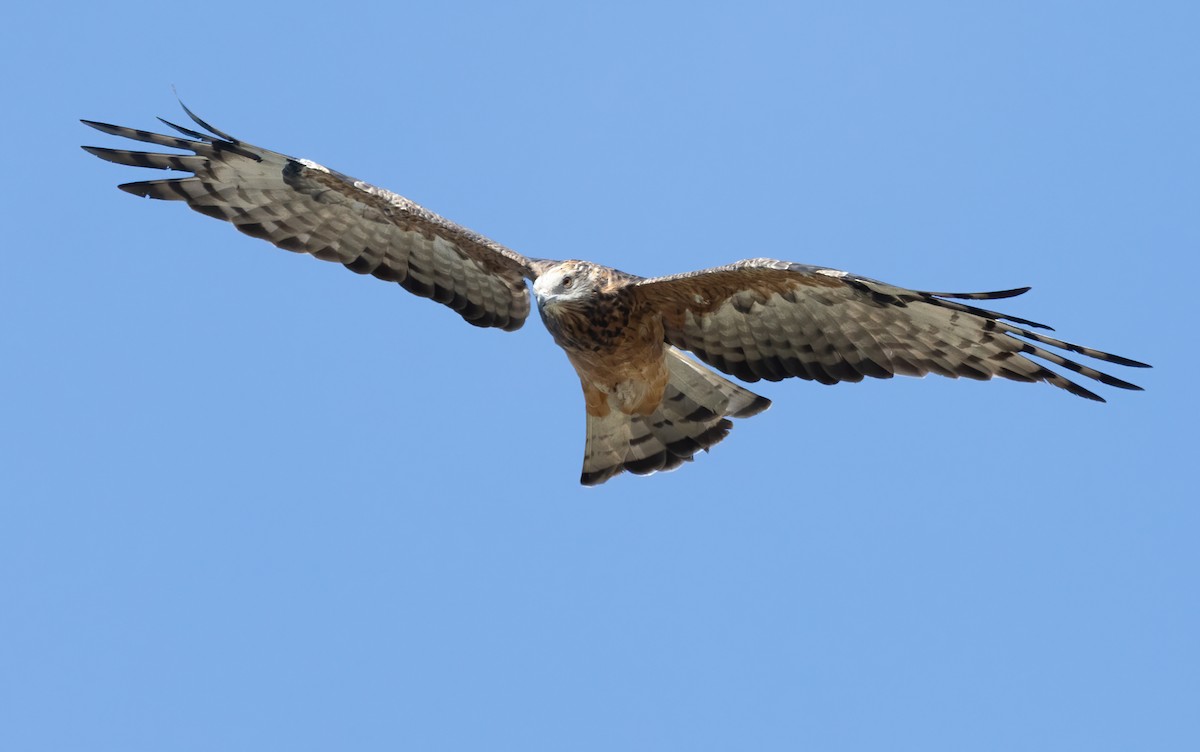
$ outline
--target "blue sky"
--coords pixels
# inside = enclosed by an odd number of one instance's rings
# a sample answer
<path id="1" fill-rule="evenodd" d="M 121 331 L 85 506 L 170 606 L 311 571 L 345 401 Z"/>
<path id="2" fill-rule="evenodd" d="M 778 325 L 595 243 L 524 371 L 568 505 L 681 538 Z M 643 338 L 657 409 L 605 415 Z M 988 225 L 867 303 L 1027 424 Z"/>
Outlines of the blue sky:
<path id="1" fill-rule="evenodd" d="M 1200 679 L 1193 314 L 1200 190 L 1200 14 L 1193 3 L 876 3 L 728 5 L 395 4 L 384 10 L 302 3 L 213 6 L 94 6 L 10 10 L 0 49 L 6 77 L 6 273 L 0 276 L 0 389 L 0 748 L 27 750 L 666 750 L 1103 750 L 1200 748 Z M 324 263 L 276 250 L 177 205 L 137 200 L 113 188 L 139 173 L 88 157 L 79 144 L 118 145 L 77 123 L 80 117 L 145 127 L 180 116 L 171 85 L 202 117 L 250 142 L 307 158 L 394 190 L 530 256 L 589 259 L 650 276 L 763 255 L 831 266 L 922 289 L 1035 289 L 996 307 L 1053 325 L 1064 338 L 1154 363 L 1155 370 L 1121 373 L 1148 388 L 1096 405 L 1043 385 L 905 379 L 832 387 L 797 381 L 755 387 L 776 404 L 678 472 L 579 488 L 584 412 L 577 379 L 537 321 L 514 334 L 471 328 L 442 307 Z"/>

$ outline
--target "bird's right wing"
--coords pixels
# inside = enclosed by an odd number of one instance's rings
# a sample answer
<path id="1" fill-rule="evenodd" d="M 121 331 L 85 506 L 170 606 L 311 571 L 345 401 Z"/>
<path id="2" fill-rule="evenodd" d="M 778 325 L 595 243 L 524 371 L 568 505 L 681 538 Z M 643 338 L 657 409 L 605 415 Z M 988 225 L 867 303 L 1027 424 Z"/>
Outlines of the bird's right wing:
<path id="1" fill-rule="evenodd" d="M 208 125 L 184 108 L 187 113 L 206 133 L 161 121 L 190 139 L 84 120 L 86 124 L 102 132 L 160 146 L 183 150 L 191 154 L 152 153 L 87 146 L 83 148 L 97 157 L 119 164 L 193 173 L 189 176 L 122 184 L 121 189 L 138 196 L 185 202 L 198 212 L 233 223 L 243 233 L 267 240 L 278 247 L 341 263 L 353 271 L 398 283 L 409 291 L 451 307 L 472 325 L 513 330 L 521 327 L 531 308 L 524 279 L 537 277 L 537 263 L 480 235 L 455 224 L 398 195 L 328 169 L 320 165 L 247 144 Z"/>

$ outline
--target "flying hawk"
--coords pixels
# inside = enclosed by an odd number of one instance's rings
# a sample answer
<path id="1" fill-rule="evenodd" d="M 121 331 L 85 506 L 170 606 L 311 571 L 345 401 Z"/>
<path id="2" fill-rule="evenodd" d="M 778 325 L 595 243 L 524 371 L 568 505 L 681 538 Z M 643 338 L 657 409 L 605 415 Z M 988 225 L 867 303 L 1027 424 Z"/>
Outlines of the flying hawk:
<path id="1" fill-rule="evenodd" d="M 84 146 L 91 154 L 117 164 L 185 172 L 192 175 L 122 184 L 120 189 L 142 197 L 182 201 L 200 213 L 231 222 L 241 232 L 390 282 L 452 308 L 473 325 L 512 331 L 522 326 L 531 308 L 525 282 L 530 279 L 540 317 L 579 375 L 586 405 L 586 444 L 581 483 L 594 486 L 625 470 L 638 474 L 672 469 L 722 440 L 732 427 L 729 417 L 746 418 L 767 408 L 770 402 L 682 355 L 684 349 L 714 368 L 748 382 L 796 377 L 825 383 L 932 373 L 950 377 L 1046 382 L 1089 400 L 1104 399 L 1031 358 L 1035 357 L 1113 387 L 1141 388 L 1045 349 L 1043 345 L 1123 366 L 1148 367 L 1142 363 L 1032 332 L 1045 325 L 950 300 L 990 300 L 1017 296 L 1030 288 L 978 293 L 944 293 L 910 290 L 842 271 L 769 259 L 749 259 L 713 269 L 648 279 L 582 260 L 556 261 L 528 258 L 433 213 L 407 199 L 316 164 L 248 144 L 209 125 L 184 107 L 186 114 L 207 133 L 161 120 L 184 138 L 85 120 L 81 122 L 102 132 L 187 153 L 156 153 Z"/>

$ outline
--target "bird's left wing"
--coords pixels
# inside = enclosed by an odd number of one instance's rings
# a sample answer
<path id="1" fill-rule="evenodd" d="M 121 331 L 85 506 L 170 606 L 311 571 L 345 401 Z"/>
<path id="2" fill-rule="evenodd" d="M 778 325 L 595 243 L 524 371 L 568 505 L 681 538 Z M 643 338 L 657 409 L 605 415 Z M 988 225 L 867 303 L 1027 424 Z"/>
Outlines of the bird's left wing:
<path id="1" fill-rule="evenodd" d="M 162 121 L 188 139 L 86 120 L 82 122 L 102 132 L 160 146 L 184 150 L 191 154 L 152 153 L 87 146 L 83 149 L 102 159 L 119 164 L 193 173 L 189 176 L 122 184 L 120 189 L 144 197 L 183 201 L 198 212 L 233 223 L 243 233 L 267 240 L 278 247 L 340 263 L 353 271 L 398 283 L 407 290 L 450 307 L 472 325 L 513 330 L 521 326 L 531 309 L 524 279 L 536 277 L 537 262 L 447 220 L 398 195 L 312 163 L 245 143 L 205 123 L 184 107 L 185 111 L 206 133 Z"/>
<path id="2" fill-rule="evenodd" d="M 629 289 L 638 301 L 662 313 L 666 340 L 725 372 L 751 382 L 798 377 L 830 384 L 842 381 L 861 381 L 865 376 L 889 378 L 897 374 L 920 376 L 930 373 L 978 379 L 1005 378 L 1020 381 L 1044 381 L 1091 400 L 1103 399 L 1030 358 L 1036 357 L 1108 385 L 1126 389 L 1141 388 L 1039 346 L 1044 345 L 1124 366 L 1147 367 L 1143 363 L 1037 334 L 1024 327 L 1049 328 L 1042 325 L 946 299 L 984 300 L 1011 297 L 1029 288 L 983 293 L 937 293 L 909 290 L 836 270 L 766 259 L 750 259 L 714 269 L 637 281 Z"/>

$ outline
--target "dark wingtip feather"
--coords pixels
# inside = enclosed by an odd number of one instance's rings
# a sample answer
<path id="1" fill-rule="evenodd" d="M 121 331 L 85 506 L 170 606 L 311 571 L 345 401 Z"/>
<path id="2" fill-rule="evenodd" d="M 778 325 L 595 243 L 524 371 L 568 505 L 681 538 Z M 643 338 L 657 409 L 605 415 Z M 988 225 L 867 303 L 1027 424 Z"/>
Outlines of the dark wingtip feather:
<path id="1" fill-rule="evenodd" d="M 105 133 L 116 135 L 121 135 L 122 127 L 99 121 L 95 121 L 84 119 L 79 120 L 83 124 Z"/>
<path id="2" fill-rule="evenodd" d="M 1102 372 L 1096 372 L 1096 375 L 1086 374 L 1088 375 L 1101 383 L 1117 388 L 1134 391 L 1144 391 L 1143 387 L 1126 381 Z"/>
<path id="3" fill-rule="evenodd" d="M 80 147 L 86 152 L 100 159 L 117 164 L 136 166 L 150 167 L 153 165 L 148 164 L 143 160 L 138 160 L 134 157 L 140 153 L 85 145 Z M 148 157 L 161 155 L 144 155 Z"/>
<path id="4" fill-rule="evenodd" d="M 1024 286 L 1008 290 L 990 293 L 988 294 L 995 299 L 1006 298 L 1018 296 L 1028 292 L 1033 288 L 1030 286 Z"/>
<path id="5" fill-rule="evenodd" d="M 212 142 L 212 137 L 208 135 L 192 129 L 176 124 L 161 117 L 157 117 L 158 120 L 167 126 L 184 135 L 208 142 Z"/>
<path id="6" fill-rule="evenodd" d="M 1054 327 L 1034 321 L 1013 316 L 1004 315 L 1002 317 L 1004 320 L 1048 331 L 1055 331 Z"/>
<path id="7" fill-rule="evenodd" d="M 1128 367 L 1143 368 L 1153 368 L 1153 366 L 1149 364 L 1120 356 L 1104 353 L 1109 356 L 1105 360 Z"/>
<path id="8" fill-rule="evenodd" d="M 971 300 L 984 300 L 1001 299 L 1014 297 L 1025 293 L 1032 289 L 1031 285 L 1007 290 L 982 292 L 961 293 L 939 292 L 925 292 L 925 294 L 944 298 L 964 299 Z"/>
<path id="9" fill-rule="evenodd" d="M 1074 395 L 1090 400 L 1102 403 L 1108 402 L 1103 397 L 1080 385 L 1057 374 L 1058 379 L 1046 379 L 1050 383 L 1064 389 Z"/>
<path id="10" fill-rule="evenodd" d="M 239 144 L 240 140 L 218 129 L 200 118 L 188 108 L 178 96 L 176 91 L 177 101 L 186 114 L 196 123 L 213 134 L 234 144 Z"/>
<path id="11" fill-rule="evenodd" d="M 145 181 L 136 182 L 126 183 L 118 185 L 118 189 L 136 196 L 143 197 L 151 197 Z"/>
<path id="12" fill-rule="evenodd" d="M 117 186 L 120 190 L 137 196 L 162 200 L 188 200 L 193 197 L 187 192 L 186 186 L 197 183 L 196 178 L 169 178 L 164 179 L 134 182 L 121 184 Z M 203 207 L 195 207 L 197 211 L 204 211 Z M 228 219 L 221 215 L 220 219 Z"/>

